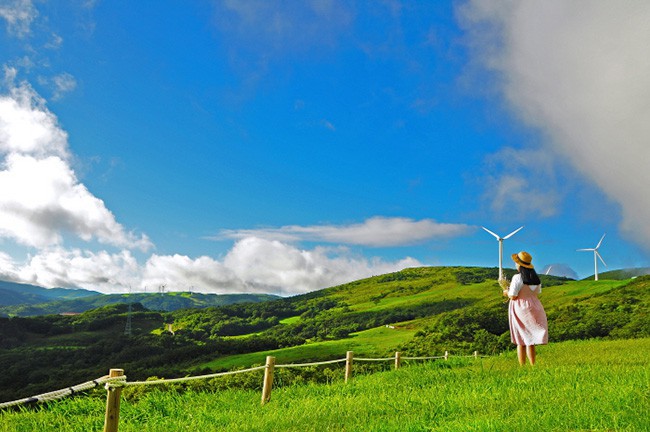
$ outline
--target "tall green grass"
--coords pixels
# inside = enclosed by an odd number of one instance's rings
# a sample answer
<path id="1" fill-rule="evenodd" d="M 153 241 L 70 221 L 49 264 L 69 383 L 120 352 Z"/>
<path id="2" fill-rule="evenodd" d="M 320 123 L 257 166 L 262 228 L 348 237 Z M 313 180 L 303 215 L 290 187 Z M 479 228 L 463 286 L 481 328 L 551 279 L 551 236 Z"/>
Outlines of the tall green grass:
<path id="1" fill-rule="evenodd" d="M 538 347 L 538 365 L 519 367 L 514 352 L 482 359 L 461 358 L 421 362 L 408 360 L 400 370 L 355 377 L 347 384 L 338 380 L 328 385 L 300 385 L 276 388 L 269 403 L 261 407 L 259 391 L 233 389 L 214 393 L 194 392 L 153 391 L 134 401 L 122 400 L 120 431 L 330 431 L 560 431 L 615 430 L 650 431 L 650 339 L 607 341 L 574 341 Z M 105 401 L 100 395 L 96 397 L 80 397 L 64 400 L 40 407 L 0 413 L 0 431 L 102 431 Z"/>

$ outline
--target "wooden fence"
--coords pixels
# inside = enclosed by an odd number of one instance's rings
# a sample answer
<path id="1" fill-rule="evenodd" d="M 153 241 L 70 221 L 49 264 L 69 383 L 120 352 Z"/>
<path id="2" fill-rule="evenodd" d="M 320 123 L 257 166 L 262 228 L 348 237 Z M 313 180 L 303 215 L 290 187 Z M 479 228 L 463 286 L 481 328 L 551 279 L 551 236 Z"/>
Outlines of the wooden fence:
<path id="1" fill-rule="evenodd" d="M 446 350 L 444 356 L 428 357 L 402 357 L 399 351 L 393 357 L 383 358 L 354 358 L 353 351 L 348 351 L 345 358 L 341 359 L 311 363 L 276 365 L 274 356 L 266 356 L 266 365 L 248 369 L 214 374 L 174 379 L 164 379 L 152 381 L 130 382 L 126 381 L 123 369 L 111 369 L 108 374 L 111 380 L 106 383 L 107 396 L 104 428 L 104 432 L 117 432 L 119 424 L 121 388 L 127 386 L 166 384 L 178 382 L 185 382 L 193 380 L 213 378 L 213 377 L 247 372 L 264 369 L 261 402 L 262 406 L 270 401 L 273 384 L 274 370 L 278 368 L 303 367 L 345 362 L 345 380 L 346 384 L 352 377 L 353 361 L 394 361 L 394 369 L 399 369 L 403 360 L 420 360 L 441 359 L 448 360 L 450 354 Z M 476 350 L 472 356 L 463 356 L 478 358 L 478 353 Z"/>

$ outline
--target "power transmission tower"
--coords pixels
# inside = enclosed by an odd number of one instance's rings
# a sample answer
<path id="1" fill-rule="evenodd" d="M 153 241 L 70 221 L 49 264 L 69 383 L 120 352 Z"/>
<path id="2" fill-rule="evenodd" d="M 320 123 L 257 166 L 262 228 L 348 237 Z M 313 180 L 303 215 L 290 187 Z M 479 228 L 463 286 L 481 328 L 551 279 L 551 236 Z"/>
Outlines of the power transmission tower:
<path id="1" fill-rule="evenodd" d="M 125 328 L 124 333 L 127 336 L 132 336 L 132 303 L 129 303 L 128 306 L 127 320 Z"/>
<path id="2" fill-rule="evenodd" d="M 132 335 L 132 305 L 130 297 L 129 299 L 127 316 L 127 320 L 125 328 L 124 333 L 127 337 Z M 130 284 L 129 283 L 128 292 L 128 296 L 129 298 L 131 294 L 131 290 L 132 288 Z"/>

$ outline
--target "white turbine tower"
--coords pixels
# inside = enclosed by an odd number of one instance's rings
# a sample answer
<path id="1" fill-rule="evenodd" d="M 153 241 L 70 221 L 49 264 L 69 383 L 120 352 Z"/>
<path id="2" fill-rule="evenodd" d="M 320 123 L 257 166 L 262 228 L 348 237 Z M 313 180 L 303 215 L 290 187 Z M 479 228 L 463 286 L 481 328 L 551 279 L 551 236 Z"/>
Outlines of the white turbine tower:
<path id="1" fill-rule="evenodd" d="M 511 237 L 523 228 L 525 226 L 521 226 L 521 227 L 517 229 L 509 234 L 503 237 L 501 237 L 495 233 L 484 227 L 482 228 L 497 239 L 499 243 L 499 280 L 503 280 L 503 241 Z"/>
<path id="2" fill-rule="evenodd" d="M 594 277 L 597 282 L 598 279 L 598 259 L 600 259 L 602 263 L 606 266 L 608 266 L 607 265 L 598 251 L 599 248 L 606 234 L 603 234 L 603 235 L 595 248 L 591 248 L 579 249 L 576 251 L 593 251 L 594 253 L 594 261 L 595 273 Z"/>

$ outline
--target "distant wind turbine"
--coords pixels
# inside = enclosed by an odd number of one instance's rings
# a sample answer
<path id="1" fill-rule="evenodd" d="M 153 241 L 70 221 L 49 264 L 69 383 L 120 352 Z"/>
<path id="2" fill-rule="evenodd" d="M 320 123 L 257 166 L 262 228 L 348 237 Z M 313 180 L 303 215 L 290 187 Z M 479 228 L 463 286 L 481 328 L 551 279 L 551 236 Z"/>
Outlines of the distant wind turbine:
<path id="1" fill-rule="evenodd" d="M 512 232 L 504 237 L 501 237 L 495 233 L 484 227 L 482 228 L 497 239 L 499 243 L 499 280 L 503 280 L 503 241 L 511 237 L 523 228 L 525 226 L 521 226 L 521 227 Z"/>
<path id="2" fill-rule="evenodd" d="M 599 254 L 598 250 L 601 245 L 604 238 L 606 234 L 603 234 L 603 235 L 595 248 L 591 248 L 579 249 L 576 251 L 593 251 L 594 253 L 594 261 L 595 273 L 594 277 L 597 282 L 598 278 L 598 267 L 597 260 L 600 259 L 602 263 L 606 266 L 608 266 L 607 265 L 600 254 Z"/>
<path id="3" fill-rule="evenodd" d="M 545 273 L 545 275 L 549 275 L 550 271 L 551 270 L 553 266 L 551 266 L 553 265 L 549 266 Z"/>

